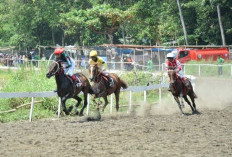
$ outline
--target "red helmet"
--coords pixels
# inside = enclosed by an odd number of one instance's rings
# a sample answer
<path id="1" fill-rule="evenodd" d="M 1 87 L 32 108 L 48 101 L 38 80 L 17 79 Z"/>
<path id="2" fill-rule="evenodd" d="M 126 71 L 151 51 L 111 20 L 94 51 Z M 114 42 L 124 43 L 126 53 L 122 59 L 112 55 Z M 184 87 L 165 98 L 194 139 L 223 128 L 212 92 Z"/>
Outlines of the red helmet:
<path id="1" fill-rule="evenodd" d="M 60 54 L 62 54 L 64 51 L 65 50 L 61 47 L 59 47 L 55 49 L 54 53 L 55 55 Z"/>

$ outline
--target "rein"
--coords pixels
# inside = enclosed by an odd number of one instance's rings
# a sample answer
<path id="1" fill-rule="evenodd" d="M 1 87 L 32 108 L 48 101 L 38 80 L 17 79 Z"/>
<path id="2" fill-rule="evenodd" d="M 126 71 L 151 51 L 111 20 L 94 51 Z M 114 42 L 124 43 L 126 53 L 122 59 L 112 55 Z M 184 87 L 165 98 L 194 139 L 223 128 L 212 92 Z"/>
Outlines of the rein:
<path id="1" fill-rule="evenodd" d="M 55 72 L 52 73 L 52 75 L 56 75 L 56 76 L 61 74 L 63 71 L 62 67 L 61 69 L 59 63 L 58 62 L 54 62 L 56 63 L 58 67 Z M 58 71 L 59 71 L 59 72 L 58 73 Z"/>

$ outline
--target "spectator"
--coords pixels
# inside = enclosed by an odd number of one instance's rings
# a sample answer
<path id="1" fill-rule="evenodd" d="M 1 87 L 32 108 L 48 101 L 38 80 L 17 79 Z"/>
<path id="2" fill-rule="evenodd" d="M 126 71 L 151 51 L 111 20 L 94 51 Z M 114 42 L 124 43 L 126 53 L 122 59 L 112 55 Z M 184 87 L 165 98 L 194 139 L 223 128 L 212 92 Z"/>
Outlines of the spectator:
<path id="1" fill-rule="evenodd" d="M 218 55 L 217 61 L 218 65 L 218 75 L 222 75 L 222 64 L 224 63 L 224 59 L 220 57 L 222 56 Z"/>
<path id="2" fill-rule="evenodd" d="M 149 59 L 148 64 L 148 71 L 152 71 L 153 65 L 153 63 L 151 59 Z"/>
<path id="3" fill-rule="evenodd" d="M 132 60 L 130 56 L 128 56 L 127 59 L 127 65 L 128 63 L 127 68 L 128 72 L 130 70 L 132 70 L 132 67 L 133 69 L 131 62 L 132 64 Z"/>
<path id="4" fill-rule="evenodd" d="M 126 62 L 127 62 L 127 56 L 123 56 L 123 59 L 124 69 L 127 69 L 127 65 L 128 66 Z"/>

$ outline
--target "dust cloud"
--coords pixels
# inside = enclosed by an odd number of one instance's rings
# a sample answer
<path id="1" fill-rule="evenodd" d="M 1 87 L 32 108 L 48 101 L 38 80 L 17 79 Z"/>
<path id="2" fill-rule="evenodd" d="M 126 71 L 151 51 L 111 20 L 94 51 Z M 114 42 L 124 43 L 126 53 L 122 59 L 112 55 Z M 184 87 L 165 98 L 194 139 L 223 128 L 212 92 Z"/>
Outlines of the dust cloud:
<path id="1" fill-rule="evenodd" d="M 198 111 L 201 111 L 205 109 L 212 110 L 222 110 L 227 107 L 232 105 L 232 80 L 228 79 L 216 78 L 197 78 L 196 83 L 195 92 L 198 97 L 195 101 L 196 105 Z M 162 98 L 162 100 L 161 104 L 157 103 L 156 104 L 152 104 L 146 103 L 142 101 L 140 103 L 140 107 L 136 106 L 132 108 L 131 115 L 141 116 L 156 115 L 168 115 L 180 112 L 177 104 L 173 98 L 173 97 L 170 93 L 166 98 Z M 183 111 L 186 113 L 191 113 L 191 110 L 188 104 L 183 100 L 184 102 L 184 106 Z M 190 103 L 191 101 L 189 97 Z"/>
<path id="2" fill-rule="evenodd" d="M 231 79 L 213 78 L 197 78 L 196 87 L 196 93 L 198 97 L 196 100 L 196 105 L 197 103 L 198 108 L 203 108 L 210 109 L 221 110 L 227 107 L 232 105 L 232 92 L 231 94 L 232 88 L 232 81 Z"/>

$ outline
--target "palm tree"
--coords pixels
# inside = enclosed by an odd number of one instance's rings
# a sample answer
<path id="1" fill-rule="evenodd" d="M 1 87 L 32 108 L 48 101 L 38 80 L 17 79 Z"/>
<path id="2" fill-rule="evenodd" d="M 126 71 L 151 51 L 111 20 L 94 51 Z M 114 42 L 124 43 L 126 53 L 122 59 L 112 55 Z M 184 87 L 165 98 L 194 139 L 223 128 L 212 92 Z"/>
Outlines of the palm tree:
<path id="1" fill-rule="evenodd" d="M 188 45 L 187 34 L 187 32 L 185 26 L 184 19 L 182 13 L 181 6 L 179 0 L 177 0 L 178 7 L 181 21 L 184 33 L 184 37 L 185 39 L 186 45 Z"/>

